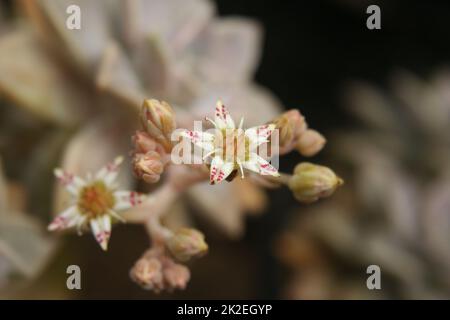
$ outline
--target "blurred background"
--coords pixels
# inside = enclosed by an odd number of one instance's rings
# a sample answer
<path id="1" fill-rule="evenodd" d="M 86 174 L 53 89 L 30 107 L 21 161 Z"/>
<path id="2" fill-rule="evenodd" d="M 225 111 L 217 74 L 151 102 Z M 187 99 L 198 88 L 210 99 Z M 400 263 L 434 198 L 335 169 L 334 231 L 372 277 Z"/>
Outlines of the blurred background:
<path id="1" fill-rule="evenodd" d="M 170 1 L 142 0 L 143 11 L 121 10 L 119 1 L 52 1 L 2 1 L 0 8 L 0 156 L 3 172 L 0 190 L 0 296 L 7 298 L 113 298 L 134 299 L 170 298 L 391 299 L 450 298 L 450 75 L 449 62 L 450 4 L 444 1 L 365 1 L 361 0 L 297 1 Z M 58 165 L 79 169 L 94 168 L 121 150 L 130 150 L 129 137 L 138 126 L 134 116 L 142 98 L 149 95 L 164 98 L 189 113 L 201 112 L 209 99 L 223 94 L 236 102 L 234 108 L 243 114 L 261 113 L 269 117 L 284 109 L 299 108 L 311 127 L 323 133 L 328 142 L 324 150 L 312 161 L 331 167 L 346 183 L 330 198 L 311 205 L 301 205 L 284 189 L 266 191 L 261 207 L 233 211 L 237 218 L 229 222 L 221 212 L 208 212 L 193 193 L 174 206 L 172 220 L 187 218 L 205 233 L 210 249 L 207 256 L 191 264 L 192 277 L 186 291 L 156 295 L 140 288 L 128 278 L 129 269 L 149 244 L 142 226 L 116 225 L 108 253 L 101 252 L 89 234 L 79 237 L 75 233 L 51 238 L 44 229 L 58 205 L 59 190 L 55 189 L 52 168 Z M 64 28 L 66 5 L 78 2 L 82 9 L 82 32 L 74 33 Z M 70 263 L 82 267 L 82 290 L 67 291 L 65 269 Z M 382 290 L 368 290 L 366 268 L 373 263 L 381 267 Z M 381 9 L 381 30 L 366 29 L 367 5 L 378 4 Z M 281 171 L 290 172 L 303 157 L 293 153 L 280 161 Z M 136 183 L 124 176 L 124 184 Z"/>

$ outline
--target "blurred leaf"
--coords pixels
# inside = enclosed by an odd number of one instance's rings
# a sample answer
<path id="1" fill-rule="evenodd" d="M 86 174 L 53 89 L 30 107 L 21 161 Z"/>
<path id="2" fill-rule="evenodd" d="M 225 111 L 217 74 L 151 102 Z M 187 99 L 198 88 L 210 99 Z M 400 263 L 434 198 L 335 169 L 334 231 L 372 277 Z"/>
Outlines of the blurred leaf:
<path id="1" fill-rule="evenodd" d="M 231 84 L 242 83 L 251 80 L 260 60 L 261 44 L 262 33 L 260 25 L 254 21 L 241 18 L 224 18 L 212 22 L 204 31 L 198 41 L 193 44 L 185 59 L 192 59 L 199 75 L 204 83 L 215 84 Z"/>
<path id="2" fill-rule="evenodd" d="M 408 71 L 402 70 L 394 74 L 391 81 L 394 92 L 396 96 L 404 105 L 412 119 L 418 127 L 428 133 L 440 135 L 439 134 L 447 131 L 450 123 L 450 101 L 448 95 L 448 91 L 450 87 L 450 82 L 443 74 L 435 76 L 434 80 L 429 82 L 421 79 Z"/>
<path id="3" fill-rule="evenodd" d="M 2 288 L 2 283 L 5 285 L 9 284 L 9 279 L 12 274 L 17 273 L 27 277 L 35 276 L 42 269 L 49 258 L 55 246 L 53 241 L 43 234 L 40 224 L 25 214 L 13 211 L 11 201 L 7 201 L 8 193 L 8 186 L 3 174 L 0 162 L 0 263 L 0 288 Z"/>
<path id="4" fill-rule="evenodd" d="M 391 175 L 387 174 L 389 178 L 385 185 L 387 190 L 384 208 L 385 211 L 389 220 L 388 224 L 394 235 L 411 244 L 420 244 L 420 216 L 419 216 L 421 208 L 418 199 L 420 199 L 419 189 L 417 183 L 413 178 L 402 173 L 401 170 L 398 170 Z"/>
<path id="5" fill-rule="evenodd" d="M 5 214 L 8 208 L 7 196 L 7 186 L 5 178 L 3 172 L 3 167 L 2 160 L 0 157 L 0 215 L 1 215 Z"/>
<path id="6" fill-rule="evenodd" d="M 447 270 L 447 274 L 446 278 L 448 278 L 448 272 L 450 265 L 450 253 L 449 249 L 450 237 L 450 180 L 443 178 L 443 179 L 432 184 L 426 191 L 426 195 L 424 204 L 424 214 L 422 218 L 424 222 L 425 242 L 426 246 L 432 255 L 434 260 L 444 265 L 444 270 Z M 450 285 L 450 281 L 446 282 Z"/>
<path id="7" fill-rule="evenodd" d="M 99 62 L 104 51 L 112 36 L 111 26 L 113 13 L 112 8 L 119 2 L 112 0 L 99 0 L 95 1 L 83 0 L 61 0 L 57 1 L 47 0 L 23 0 L 23 6 L 24 10 L 32 22 L 37 26 L 40 31 L 42 36 L 51 44 L 53 49 L 59 50 L 61 57 L 66 58 L 68 62 L 86 74 L 95 74 Z M 81 28 L 77 29 L 71 30 L 66 27 L 66 20 L 68 16 L 66 9 L 71 5 L 79 5 L 81 12 Z"/>
<path id="8" fill-rule="evenodd" d="M 424 281 L 425 271 L 425 266 L 422 260 L 404 247 L 395 240 L 385 234 L 372 233 L 367 236 L 367 241 L 365 242 L 364 249 L 367 263 L 372 263 L 380 266 L 381 270 L 387 274 L 394 275 L 396 279 L 400 280 L 404 283 L 418 283 Z"/>
<path id="9" fill-rule="evenodd" d="M 207 183 L 198 184 L 188 190 L 188 194 L 202 215 L 206 218 L 206 220 L 211 222 L 227 235 L 231 238 L 237 238 L 241 236 L 244 228 L 243 221 L 244 209 L 235 196 L 234 198 L 233 182 L 228 183 L 223 183 L 212 186 Z M 227 199 L 226 202 L 222 200 Z"/>
<path id="10" fill-rule="evenodd" d="M 28 277 L 36 275 L 42 268 L 47 261 L 54 247 L 53 242 L 43 235 L 41 228 L 37 223 L 21 213 L 15 213 L 8 215 L 0 215 L 0 254 L 7 258 L 18 271 Z"/>
<path id="11" fill-rule="evenodd" d="M 63 130 L 52 130 L 41 137 L 41 139 L 36 139 L 35 146 L 28 158 L 28 162 L 25 168 L 22 169 L 28 193 L 28 200 L 31 205 L 29 208 L 33 210 L 33 214 L 39 217 L 45 222 L 49 221 L 52 216 L 52 209 L 51 200 L 53 196 L 53 187 L 54 177 L 53 170 L 57 165 L 63 149 L 69 138 L 71 133 Z"/>
<path id="12" fill-rule="evenodd" d="M 347 162 L 353 165 L 362 166 L 366 164 L 370 164 L 374 162 L 388 164 L 396 161 L 396 159 L 401 159 L 407 151 L 404 142 L 400 137 L 391 135 L 386 132 L 380 131 L 373 132 L 355 131 L 347 130 L 349 131 L 341 131 L 331 135 L 329 140 L 334 142 L 329 147 L 333 156 L 342 161 Z"/>
<path id="13" fill-rule="evenodd" d="M 57 65 L 54 58 L 52 58 L 30 30 L 21 28 L 0 38 L 0 92 L 4 94 L 18 105 L 23 107 L 40 118 L 63 125 L 73 125 L 83 118 L 85 111 L 82 107 L 88 105 L 87 96 L 73 84 L 64 69 Z"/>
<path id="14" fill-rule="evenodd" d="M 394 109 L 395 105 L 379 90 L 367 84 L 360 82 L 350 85 L 346 92 L 345 101 L 346 105 L 350 110 L 351 112 L 372 129 L 392 131 L 398 131 L 402 129 Z"/>
<path id="15" fill-rule="evenodd" d="M 355 258 L 362 246 L 361 235 L 355 226 L 355 222 L 349 214 L 346 214 L 345 208 L 329 207 L 328 205 L 324 211 L 311 214 L 305 222 L 307 231 L 314 233 L 315 237 L 324 243 L 332 249 L 332 251 L 342 256 Z"/>
<path id="16" fill-rule="evenodd" d="M 173 65 L 171 65 L 170 54 L 171 54 L 167 45 L 162 40 L 160 35 L 156 34 L 148 34 L 140 45 L 133 53 L 133 58 L 138 72 L 143 82 L 146 89 L 157 98 L 161 98 L 168 95 L 170 89 L 176 85 L 172 73 Z"/>
<path id="17" fill-rule="evenodd" d="M 97 86 L 100 90 L 105 91 L 116 97 L 125 101 L 130 108 L 137 112 L 141 106 L 142 101 L 147 97 L 127 57 L 122 50 L 119 44 L 112 41 L 105 50 L 103 54 L 99 70 L 96 81 Z"/>
<path id="18" fill-rule="evenodd" d="M 146 42 L 149 35 L 154 35 L 160 38 L 173 54 L 179 53 L 192 41 L 197 37 L 198 33 L 202 30 L 212 17 L 214 13 L 214 7 L 211 1 L 201 0 L 130 0 L 125 2 L 125 20 L 124 25 L 126 40 L 133 46 L 139 46 L 141 42 Z"/>

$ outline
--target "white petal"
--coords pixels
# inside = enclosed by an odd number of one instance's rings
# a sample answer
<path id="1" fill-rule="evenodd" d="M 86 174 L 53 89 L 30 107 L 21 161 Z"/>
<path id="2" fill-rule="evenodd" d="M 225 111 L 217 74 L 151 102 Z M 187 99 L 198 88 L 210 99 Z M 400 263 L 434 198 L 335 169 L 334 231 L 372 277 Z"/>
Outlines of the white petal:
<path id="1" fill-rule="evenodd" d="M 91 229 L 94 235 L 97 242 L 98 242 L 102 249 L 106 251 L 108 246 L 108 242 L 111 234 L 111 220 L 110 216 L 106 214 L 90 221 Z"/>
<path id="2" fill-rule="evenodd" d="M 219 129 L 233 129 L 235 128 L 235 124 L 228 111 L 221 101 L 220 100 L 216 102 L 215 113 L 215 121 L 214 121 L 218 128 Z"/>
<path id="3" fill-rule="evenodd" d="M 249 169 L 247 170 L 253 171 L 262 175 L 266 175 L 279 176 L 278 170 L 274 167 L 267 161 L 255 153 L 252 153 L 249 160 L 243 163 L 244 168 Z"/>
<path id="4" fill-rule="evenodd" d="M 97 180 L 101 180 L 105 182 L 106 185 L 110 186 L 116 179 L 119 171 L 119 167 L 120 165 L 123 161 L 123 156 L 122 158 L 121 156 L 116 158 L 113 162 L 109 163 L 98 171 L 95 177 Z"/>
<path id="5" fill-rule="evenodd" d="M 114 191 L 115 202 L 116 200 L 115 205 L 113 209 L 115 211 L 120 211 L 128 209 L 137 205 L 141 204 L 145 198 L 145 195 L 139 193 L 134 191 L 116 191 L 115 193 Z"/>
<path id="6" fill-rule="evenodd" d="M 275 124 L 267 124 L 263 125 L 250 128 L 246 130 L 245 131 L 245 136 L 249 138 L 250 142 L 250 149 L 252 150 L 263 143 L 268 142 L 268 139 L 275 129 L 276 128 Z"/>
<path id="7" fill-rule="evenodd" d="M 71 194 L 76 196 L 78 193 L 79 189 L 85 185 L 85 181 L 79 177 L 75 175 L 63 170 L 59 168 L 58 168 L 54 170 L 55 177 L 56 176 L 57 177 L 59 181 Z"/>
<path id="8" fill-rule="evenodd" d="M 215 137 L 212 133 L 198 131 L 184 130 L 185 131 L 181 132 L 181 136 L 188 138 L 192 143 L 208 152 L 210 152 L 214 150 L 214 141 Z"/>
<path id="9" fill-rule="evenodd" d="M 224 162 L 222 158 L 219 156 L 215 156 L 217 157 L 214 157 L 211 163 L 210 174 L 210 183 L 213 184 L 218 183 L 222 181 L 227 178 L 234 168 L 234 163 L 232 162 Z"/>
<path id="10" fill-rule="evenodd" d="M 50 231 L 61 230 L 65 229 L 70 228 L 78 224 L 79 219 L 81 216 L 76 206 L 71 206 L 63 212 L 57 216 L 53 220 L 48 227 L 49 232 Z"/>

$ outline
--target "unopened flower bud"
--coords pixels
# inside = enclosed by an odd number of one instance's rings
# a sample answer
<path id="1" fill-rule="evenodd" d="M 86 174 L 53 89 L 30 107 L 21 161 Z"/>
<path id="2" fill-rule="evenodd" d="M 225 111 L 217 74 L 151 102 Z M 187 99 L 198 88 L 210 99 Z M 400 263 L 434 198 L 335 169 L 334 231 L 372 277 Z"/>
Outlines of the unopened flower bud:
<path id="1" fill-rule="evenodd" d="M 130 272 L 130 278 L 144 288 L 150 290 L 154 290 L 156 293 L 164 289 L 164 281 L 162 269 L 162 265 L 160 261 L 157 257 L 146 257 L 144 256 L 138 260 Z"/>
<path id="2" fill-rule="evenodd" d="M 299 164 L 295 167 L 293 175 L 289 181 L 289 187 L 298 201 L 305 203 L 311 203 L 316 201 L 320 198 L 328 197 L 335 191 L 337 187 L 343 184 L 343 180 L 337 176 L 332 170 L 324 166 L 317 165 L 305 162 Z"/>
<path id="3" fill-rule="evenodd" d="M 148 183 L 154 183 L 158 182 L 162 173 L 164 169 L 164 165 L 162 161 L 159 153 L 155 151 L 150 151 L 144 154 L 142 153 L 136 153 L 133 158 L 133 167 L 135 175 L 139 178 L 143 180 Z"/>
<path id="4" fill-rule="evenodd" d="M 164 151 L 163 147 L 152 138 L 146 132 L 142 131 L 137 131 L 132 137 L 132 141 L 135 147 L 135 152 L 138 153 L 144 153 L 144 154 L 150 151 L 156 151 L 160 153 L 164 152 Z"/>
<path id="5" fill-rule="evenodd" d="M 181 261 L 186 261 L 193 257 L 199 257 L 205 254 L 208 250 L 208 246 L 205 240 L 203 233 L 195 229 L 189 228 L 180 228 L 166 243 L 168 248 L 174 256 L 176 258 Z"/>
<path id="6" fill-rule="evenodd" d="M 173 111 L 170 105 L 164 101 L 160 101 L 153 99 L 144 100 L 141 110 L 141 118 L 142 124 L 147 133 L 158 142 L 162 144 L 169 151 L 171 144 L 170 137 L 172 132 L 176 127 L 175 116 Z"/>
<path id="7" fill-rule="evenodd" d="M 173 262 L 164 267 L 163 273 L 166 284 L 169 289 L 185 289 L 190 279 L 190 273 L 189 269 L 185 266 L 180 264 L 175 263 Z"/>
<path id="8" fill-rule="evenodd" d="M 306 130 L 307 126 L 306 122 L 304 118 L 298 110 L 293 109 L 284 113 L 274 120 L 276 127 L 279 131 L 279 143 L 281 148 L 284 148 L 290 145 Z"/>
<path id="9" fill-rule="evenodd" d="M 316 130 L 308 129 L 299 136 L 296 147 L 298 152 L 304 156 L 312 156 L 318 153 L 322 149 L 326 142 L 326 139 L 318 132 Z"/>

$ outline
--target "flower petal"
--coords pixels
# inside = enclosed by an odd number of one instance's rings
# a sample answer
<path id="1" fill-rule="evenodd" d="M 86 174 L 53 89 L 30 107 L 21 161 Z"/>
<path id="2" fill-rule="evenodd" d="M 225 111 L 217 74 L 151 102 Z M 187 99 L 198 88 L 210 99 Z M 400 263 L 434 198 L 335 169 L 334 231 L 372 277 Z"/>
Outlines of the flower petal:
<path id="1" fill-rule="evenodd" d="M 90 221 L 91 229 L 94 235 L 97 242 L 98 242 L 102 249 L 106 251 L 108 246 L 109 239 L 111 235 L 111 220 L 110 216 L 106 214 Z"/>
<path id="2" fill-rule="evenodd" d="M 73 195 L 77 195 L 80 188 L 84 186 L 85 185 L 85 181 L 79 177 L 66 171 L 59 168 L 58 168 L 54 170 L 55 177 L 56 176 L 61 184 Z"/>
<path id="3" fill-rule="evenodd" d="M 115 205 L 113 209 L 115 211 L 119 211 L 126 210 L 137 205 L 141 204 L 145 198 L 145 195 L 139 193 L 134 191 L 117 191 L 113 193 L 116 201 Z"/>
<path id="4" fill-rule="evenodd" d="M 249 160 L 243 163 L 243 167 L 247 169 L 248 170 L 253 171 L 262 175 L 266 175 L 279 176 L 278 170 L 274 167 L 267 161 L 255 153 L 251 153 L 250 158 Z"/>
<path id="5" fill-rule="evenodd" d="M 215 111 L 215 124 L 217 125 L 218 129 L 233 129 L 236 127 L 235 126 L 234 122 L 225 106 L 223 105 L 222 101 L 218 100 L 216 104 Z"/>
<path id="6" fill-rule="evenodd" d="M 119 167 L 120 165 L 123 161 L 123 157 L 119 155 L 113 162 L 109 163 L 98 171 L 95 178 L 98 180 L 102 180 L 104 181 L 106 185 L 110 186 L 116 179 L 119 171 Z"/>
<path id="7" fill-rule="evenodd" d="M 79 223 L 81 216 L 76 206 L 72 206 L 67 209 L 57 216 L 53 220 L 48 227 L 48 230 L 51 231 L 61 230 L 73 227 Z"/>
<path id="8" fill-rule="evenodd" d="M 211 163 L 210 174 L 210 183 L 213 184 L 218 183 L 222 181 L 228 177 L 233 170 L 234 168 L 234 163 L 232 162 L 224 162 L 222 158 L 219 156 L 215 156 L 217 157 L 214 157 Z"/>
<path id="9" fill-rule="evenodd" d="M 273 132 L 275 130 L 276 126 L 275 124 L 266 124 L 264 125 L 258 126 L 250 128 L 246 130 L 245 131 L 245 136 L 249 138 L 250 142 L 250 149 L 253 149 L 262 144 L 268 142 L 268 139 Z"/>
<path id="10" fill-rule="evenodd" d="M 185 130 L 181 132 L 181 136 L 184 137 L 188 138 L 192 143 L 208 152 L 210 152 L 214 150 L 214 143 L 213 143 L 215 136 L 212 134 L 207 132 L 197 131 Z"/>

